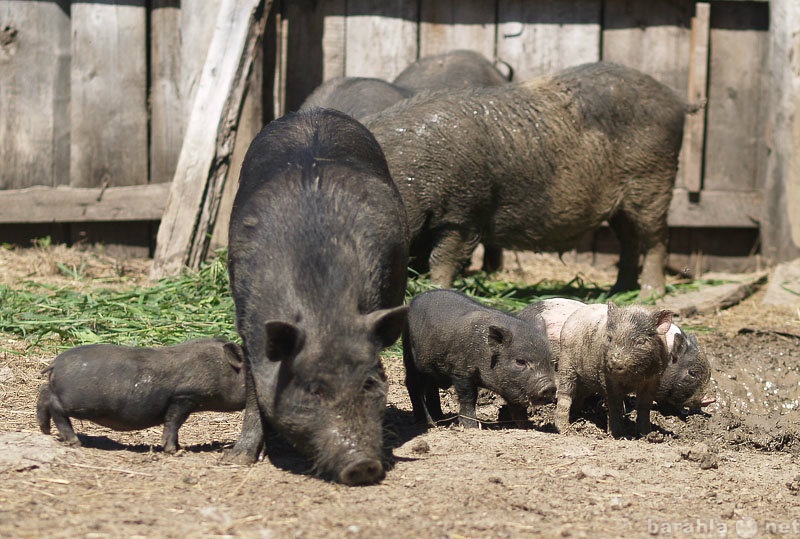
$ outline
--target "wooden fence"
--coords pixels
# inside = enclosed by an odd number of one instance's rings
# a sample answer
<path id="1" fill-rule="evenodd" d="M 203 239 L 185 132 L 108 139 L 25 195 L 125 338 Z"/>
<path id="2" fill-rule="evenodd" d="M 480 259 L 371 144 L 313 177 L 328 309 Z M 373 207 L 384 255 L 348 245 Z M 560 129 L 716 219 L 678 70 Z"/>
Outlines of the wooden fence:
<path id="1" fill-rule="evenodd" d="M 707 99 L 706 109 L 688 120 L 680 173 L 670 214 L 671 227 L 757 231 L 763 219 L 770 96 L 770 4 L 765 1 L 625 0 L 284 0 L 273 4 L 247 96 L 231 168 L 234 176 L 223 198 L 215 236 L 221 244 L 242 152 L 262 124 L 298 106 L 319 83 L 335 76 L 373 76 L 390 80 L 418 57 L 466 47 L 509 65 L 518 81 L 584 62 L 603 60 L 619 62 L 646 71 L 692 101 Z M 0 223 L 140 221 L 157 221 L 163 213 L 199 78 L 217 18 L 220 0 L 129 0 L 94 2 L 0 0 Z"/>

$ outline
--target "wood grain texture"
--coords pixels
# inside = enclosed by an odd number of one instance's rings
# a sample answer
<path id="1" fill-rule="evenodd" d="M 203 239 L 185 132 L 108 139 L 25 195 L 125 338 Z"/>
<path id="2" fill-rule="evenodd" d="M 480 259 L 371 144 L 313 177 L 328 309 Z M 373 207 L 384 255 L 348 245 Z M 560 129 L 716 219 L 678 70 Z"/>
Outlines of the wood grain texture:
<path id="1" fill-rule="evenodd" d="M 689 67 L 688 96 L 689 101 L 693 103 L 705 103 L 707 98 L 709 50 L 710 17 L 711 7 L 708 2 L 698 2 L 695 6 L 695 15 L 692 19 L 691 30 L 690 52 L 691 56 Z M 680 165 L 683 175 L 683 186 L 691 192 L 699 193 L 702 186 L 703 164 L 703 151 L 705 140 L 706 106 L 694 113 L 687 116 L 685 122 Z"/>
<path id="2" fill-rule="evenodd" d="M 514 69 L 514 80 L 528 80 L 535 77 L 552 73 L 569 66 L 600 60 L 601 22 L 602 0 L 569 0 L 554 2 L 543 0 L 530 1 L 518 0 L 498 0 L 498 26 L 497 49 L 498 58 L 510 64 Z"/>
<path id="3" fill-rule="evenodd" d="M 56 185 L 69 182 L 69 89 L 70 27 L 68 2 L 35 2 L 2 0 L 0 4 L 0 189 L 11 189 L 37 185 Z"/>
<path id="4" fill-rule="evenodd" d="M 704 188 L 731 191 L 748 191 L 763 188 L 767 147 L 765 140 L 767 99 L 765 82 L 769 37 L 768 6 L 763 4 L 736 4 L 714 3 L 711 12 L 710 45 L 710 62 L 706 134 Z"/>
<path id="5" fill-rule="evenodd" d="M 490 60 L 494 60 L 495 52 L 496 16 L 494 2 L 487 2 L 483 0 L 439 0 L 434 2 L 421 2 L 420 9 L 419 48 L 419 56 L 422 57 L 445 53 L 458 49 L 469 49 L 480 53 Z"/>
<path id="6" fill-rule="evenodd" d="M 70 147 L 71 151 L 70 185 L 77 187 L 98 187 L 105 184 L 116 186 L 148 183 L 148 122 L 146 96 L 146 12 L 144 0 L 129 0 L 121 4 L 99 3 L 73 3 L 71 7 L 72 34 Z"/>
<path id="7" fill-rule="evenodd" d="M 348 15 L 346 33 L 345 76 L 374 77 L 391 81 L 406 67 L 418 58 L 418 6 L 416 0 L 347 0 Z"/>
<path id="8" fill-rule="evenodd" d="M 156 278 L 180 273 L 186 266 L 196 269 L 205 255 L 217 215 L 220 200 L 227 176 L 246 83 L 252 64 L 253 52 L 263 33 L 267 13 L 271 4 L 270 0 L 223 0 L 189 120 L 170 194 L 159 229 L 151 277 Z"/>
<path id="9" fill-rule="evenodd" d="M 161 219 L 169 192 L 169 184 L 159 184 L 101 188 L 77 188 L 66 186 L 51 187 L 39 186 L 20 189 L 0 191 L 0 223 L 41 223 L 107 221 L 144 221 Z"/>
<path id="10" fill-rule="evenodd" d="M 684 188 L 674 189 L 668 217 L 668 224 L 672 227 L 684 227 L 751 228 L 758 227 L 762 220 L 761 209 L 763 205 L 763 194 L 758 191 L 743 192 L 713 191 L 704 190 L 698 202 L 694 203 L 689 200 L 689 191 Z"/>
<path id="11" fill-rule="evenodd" d="M 150 13 L 150 112 L 150 165 L 149 182 L 160 183 L 171 181 L 175 171 L 183 136 L 184 112 L 180 89 L 180 53 L 181 45 L 180 22 L 180 10 L 175 4 L 174 0 L 153 0 Z"/>

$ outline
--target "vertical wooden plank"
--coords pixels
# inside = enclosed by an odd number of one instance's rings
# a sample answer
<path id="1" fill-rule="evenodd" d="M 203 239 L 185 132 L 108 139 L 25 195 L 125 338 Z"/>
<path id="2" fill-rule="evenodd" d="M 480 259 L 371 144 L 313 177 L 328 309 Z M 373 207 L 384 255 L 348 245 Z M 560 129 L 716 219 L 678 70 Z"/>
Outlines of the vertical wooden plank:
<path id="1" fill-rule="evenodd" d="M 406 67 L 418 58 L 418 5 L 416 0 L 347 0 L 348 13 L 346 35 L 345 76 L 377 77 L 386 80 L 392 80 Z"/>
<path id="2" fill-rule="evenodd" d="M 789 260 L 800 256 L 800 153 L 796 151 L 800 144 L 800 40 L 797 35 L 797 30 L 800 26 L 800 4 L 795 0 L 771 0 L 769 6 L 770 43 L 768 60 L 769 76 L 769 112 L 768 119 L 770 127 L 768 141 L 770 151 L 767 158 L 764 215 L 761 229 L 764 254 L 771 260 Z"/>
<path id="3" fill-rule="evenodd" d="M 221 0 L 181 0 L 180 31 L 181 44 L 180 49 L 180 85 L 181 99 L 183 103 L 184 117 L 181 128 L 182 134 L 190 115 L 202 71 L 206 58 L 220 7 Z"/>
<path id="4" fill-rule="evenodd" d="M 185 267 L 197 268 L 205 256 L 217 216 L 221 194 L 225 186 L 245 89 L 252 65 L 253 53 L 263 34 L 268 10 L 272 3 L 268 0 L 223 0 L 189 120 L 170 194 L 159 229 L 151 277 L 156 278 L 179 273 Z"/>
<path id="5" fill-rule="evenodd" d="M 691 28 L 690 59 L 688 89 L 688 98 L 691 103 L 703 103 L 706 99 L 707 93 L 710 15 L 710 4 L 706 2 L 698 2 L 695 7 L 695 15 L 692 19 Z M 695 114 L 687 116 L 685 124 L 680 166 L 683 172 L 683 184 L 690 193 L 699 193 L 702 183 L 703 151 L 705 132 L 706 109 L 704 108 Z"/>
<path id="6" fill-rule="evenodd" d="M 90 3 L 76 2 L 72 4 L 71 124 L 71 185 L 78 187 L 110 185 L 117 186 L 148 183 L 148 151 L 146 89 L 146 13 L 144 0 L 127 0 L 123 3 Z"/>
<path id="7" fill-rule="evenodd" d="M 183 137 L 184 111 L 180 93 L 180 52 L 181 46 L 180 23 L 180 4 L 178 0 L 152 0 L 150 15 L 150 46 L 151 50 L 150 75 L 150 171 L 149 176 L 151 184 L 172 181 Z"/>
<path id="8" fill-rule="evenodd" d="M 760 106 L 767 101 L 763 83 L 764 66 L 767 62 L 769 14 L 768 4 L 731 2 L 727 3 L 714 3 L 711 13 L 710 60 L 706 137 L 704 190 L 751 191 L 763 186 L 766 145 L 764 138 L 766 126 L 765 110 Z"/>
<path id="9" fill-rule="evenodd" d="M 514 67 L 514 80 L 524 80 L 551 73 L 569 66 L 600 60 L 601 24 L 601 0 L 565 0 L 554 2 L 547 0 L 499 0 L 497 50 L 498 57 Z"/>
<path id="10" fill-rule="evenodd" d="M 669 86 L 681 96 L 686 96 L 687 92 L 691 33 L 690 29 L 691 19 L 694 13 L 694 0 L 652 0 L 645 2 L 638 0 L 605 0 L 602 45 L 602 60 L 616 62 L 641 70 Z"/>
<path id="11" fill-rule="evenodd" d="M 346 26 L 347 26 L 346 5 L 346 0 L 329 0 L 322 2 L 323 18 L 322 52 L 323 58 L 323 73 L 322 78 L 323 82 L 332 78 L 344 76 L 345 72 Z"/>
<path id="12" fill-rule="evenodd" d="M 219 209 L 214 227 L 210 245 L 212 251 L 228 245 L 229 221 L 236 192 L 238 188 L 238 183 L 242 162 L 251 142 L 264 125 L 263 111 L 264 50 L 260 48 L 254 52 L 253 64 L 246 90 L 238 127 L 236 131 L 234 147 L 232 152 L 228 178 L 223 189 L 219 205 Z"/>
<path id="13" fill-rule="evenodd" d="M 641 70 L 670 87 L 680 96 L 687 97 L 691 37 L 691 20 L 694 13 L 694 0 L 653 0 L 646 2 L 635 0 L 605 0 L 601 56 L 604 61 L 612 61 Z M 675 187 L 684 187 L 684 171 L 680 167 Z"/>
<path id="14" fill-rule="evenodd" d="M 282 12 L 287 24 L 285 36 L 285 67 L 285 111 L 296 111 L 305 99 L 323 80 L 323 28 L 324 16 L 322 7 L 326 2 L 300 1 L 284 2 Z"/>
<path id="15" fill-rule="evenodd" d="M 37 2 L 2 0 L 0 4 L 0 189 L 13 189 L 39 185 L 56 185 L 67 181 L 69 173 L 69 71 L 70 37 L 69 2 Z"/>
<path id="16" fill-rule="evenodd" d="M 420 12 L 419 43 L 419 56 L 424 57 L 448 52 L 458 49 L 469 49 L 482 53 L 487 59 L 494 60 L 495 53 L 496 15 L 494 2 L 488 2 L 484 0 L 439 0 L 439 1 L 421 1 Z"/>

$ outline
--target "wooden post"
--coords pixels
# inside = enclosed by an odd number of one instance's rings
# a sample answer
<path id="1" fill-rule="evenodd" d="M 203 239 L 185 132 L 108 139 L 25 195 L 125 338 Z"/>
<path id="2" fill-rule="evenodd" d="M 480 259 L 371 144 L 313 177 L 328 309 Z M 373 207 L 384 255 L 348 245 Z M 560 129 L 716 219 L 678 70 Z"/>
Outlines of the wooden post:
<path id="1" fill-rule="evenodd" d="M 159 229 L 151 277 L 155 279 L 179 273 L 186 266 L 196 269 L 206 253 L 228 171 L 246 83 L 251 68 L 254 50 L 263 33 L 271 0 L 223 0 L 190 116 L 165 212 Z"/>
<path id="2" fill-rule="evenodd" d="M 710 26 L 710 2 L 698 2 L 695 6 L 695 15 L 692 19 L 688 90 L 688 99 L 690 103 L 705 103 L 707 96 L 708 62 Z M 703 153 L 705 133 L 706 106 L 699 111 L 687 117 L 685 123 L 682 157 L 683 185 L 690 194 L 697 194 L 701 191 L 702 181 Z"/>
<path id="3" fill-rule="evenodd" d="M 764 215 L 761 230 L 764 255 L 779 262 L 800 256 L 800 154 L 796 150 L 800 145 L 800 39 L 797 35 L 797 30 L 800 26 L 800 4 L 795 0 L 770 0 L 770 11 L 769 79 L 768 83 L 770 99 L 768 144 L 770 151 L 767 158 Z"/>

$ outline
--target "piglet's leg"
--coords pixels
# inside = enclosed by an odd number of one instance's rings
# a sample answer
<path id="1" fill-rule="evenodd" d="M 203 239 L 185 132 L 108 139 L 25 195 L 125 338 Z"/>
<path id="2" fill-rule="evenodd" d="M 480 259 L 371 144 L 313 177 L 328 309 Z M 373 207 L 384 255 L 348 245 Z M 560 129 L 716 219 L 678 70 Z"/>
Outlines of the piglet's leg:
<path id="1" fill-rule="evenodd" d="M 52 419 L 65 443 L 72 446 L 81 446 L 80 441 L 74 431 L 70 420 L 68 416 L 65 412 L 58 398 L 51 394 L 49 401 L 49 409 Z"/>
<path id="2" fill-rule="evenodd" d="M 460 405 L 460 415 L 459 420 L 461 425 L 466 428 L 478 428 L 478 423 L 476 416 L 476 406 L 478 391 L 474 383 L 468 380 L 462 379 L 455 379 L 454 386 Z"/>
<path id="3" fill-rule="evenodd" d="M 623 392 L 609 389 L 606 399 L 608 411 L 608 430 L 613 437 L 618 438 L 624 435 L 624 396 Z M 649 421 L 649 413 L 648 418 Z"/>
<path id="4" fill-rule="evenodd" d="M 637 411 L 637 417 L 636 421 L 637 429 L 640 435 L 647 435 L 650 431 L 651 427 L 650 414 L 657 387 L 654 383 L 653 385 L 642 388 L 637 392 L 637 403 L 636 407 Z"/>
<path id="5" fill-rule="evenodd" d="M 164 428 L 162 439 L 162 445 L 165 453 L 175 453 L 178 448 L 178 431 L 194 409 L 194 403 L 188 399 L 176 399 L 170 403 L 165 415 Z"/>
<path id="6" fill-rule="evenodd" d="M 479 236 L 471 230 L 453 229 L 449 229 L 438 232 L 430 257 L 431 279 L 435 284 L 444 287 L 451 287 L 454 280 L 468 262 L 479 241 Z"/>
<path id="7" fill-rule="evenodd" d="M 570 421 L 570 413 L 577 389 L 577 377 L 573 368 L 570 363 L 569 359 L 565 358 L 561 363 L 561 369 L 559 372 L 559 382 L 557 386 L 557 405 L 555 413 L 555 426 L 558 431 L 562 433 L 569 427 Z"/>

